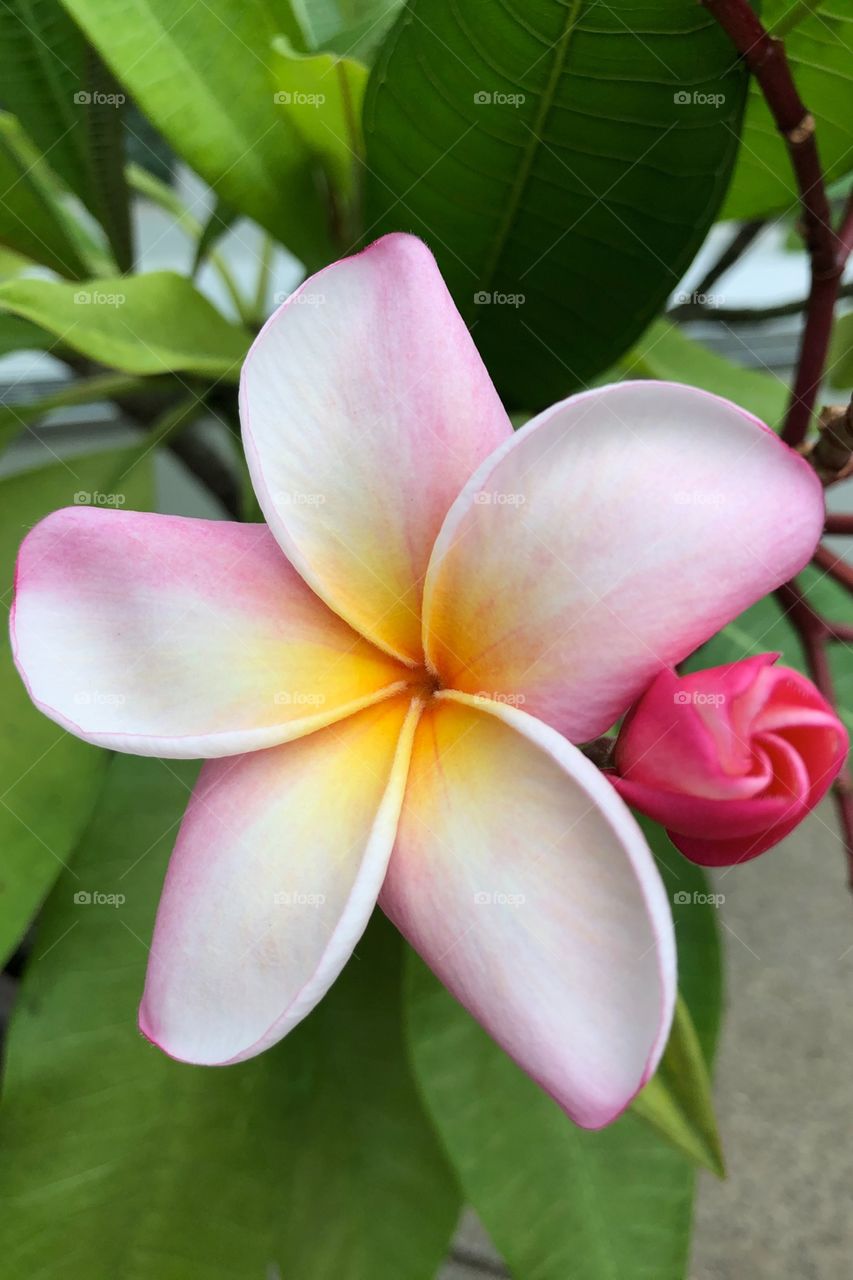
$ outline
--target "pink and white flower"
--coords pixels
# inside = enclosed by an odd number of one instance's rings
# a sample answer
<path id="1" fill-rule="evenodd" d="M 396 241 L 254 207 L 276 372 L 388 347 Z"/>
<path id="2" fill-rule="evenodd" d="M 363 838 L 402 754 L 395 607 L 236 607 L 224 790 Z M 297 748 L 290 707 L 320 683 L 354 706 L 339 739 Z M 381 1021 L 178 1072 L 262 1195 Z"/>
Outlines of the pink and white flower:
<path id="1" fill-rule="evenodd" d="M 653 1073 L 668 1036 L 676 984 L 672 921 L 654 859 L 626 805 L 576 745 L 606 730 L 659 673 L 808 561 L 823 524 L 822 490 L 807 464 L 755 419 L 721 399 L 679 385 L 626 383 L 580 394 L 545 411 L 515 434 L 427 248 L 412 236 L 394 235 L 320 273 L 276 312 L 253 345 L 242 374 L 241 407 L 246 455 L 267 526 L 79 508 L 57 511 L 29 533 L 20 553 L 13 627 L 16 660 L 36 705 L 72 732 L 103 747 L 168 757 L 207 757 L 176 843 L 158 914 L 139 1023 L 146 1035 L 179 1060 L 220 1065 L 251 1057 L 283 1037 L 320 1000 L 352 952 L 377 901 L 455 995 L 519 1064 L 582 1126 L 599 1127 L 615 1117 Z M 298 305 L 306 289 L 325 301 Z"/>

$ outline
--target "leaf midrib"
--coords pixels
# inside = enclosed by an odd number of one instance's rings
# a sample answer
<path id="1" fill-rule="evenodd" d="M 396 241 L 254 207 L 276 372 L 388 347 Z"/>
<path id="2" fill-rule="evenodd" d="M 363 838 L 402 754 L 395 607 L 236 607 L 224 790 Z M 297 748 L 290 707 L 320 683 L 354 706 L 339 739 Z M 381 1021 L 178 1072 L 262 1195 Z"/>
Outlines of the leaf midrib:
<path id="1" fill-rule="evenodd" d="M 510 191 L 505 212 L 496 233 L 480 279 L 481 285 L 486 288 L 490 287 L 502 256 L 521 201 L 529 181 L 534 159 L 540 144 L 540 140 L 554 101 L 557 86 L 563 71 L 571 42 L 585 0 L 571 0 L 566 12 L 566 17 L 561 34 L 555 46 L 555 54 L 546 86 L 540 98 L 537 114 L 529 133 L 529 139 L 524 149 L 523 158 Z"/>

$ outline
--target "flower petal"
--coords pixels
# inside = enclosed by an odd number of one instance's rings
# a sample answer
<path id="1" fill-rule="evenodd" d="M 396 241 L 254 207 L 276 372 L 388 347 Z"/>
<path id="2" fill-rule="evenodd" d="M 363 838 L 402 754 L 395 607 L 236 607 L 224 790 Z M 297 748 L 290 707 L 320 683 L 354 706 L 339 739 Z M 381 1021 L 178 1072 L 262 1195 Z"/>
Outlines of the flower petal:
<path id="1" fill-rule="evenodd" d="M 200 1064 L 226 1064 L 252 1057 L 278 1041 L 313 1008 L 340 972 L 367 924 L 380 889 L 395 834 L 419 705 L 399 696 L 309 736 L 272 749 L 205 764 L 195 787 L 170 864 L 157 917 L 140 1017 L 142 1032 L 173 1057 Z"/>
<path id="2" fill-rule="evenodd" d="M 663 668 L 675 664 L 741 610 L 798 571 L 809 558 L 820 535 L 824 512 L 821 486 L 809 465 L 759 422 L 729 402 L 682 385 L 642 382 L 620 384 L 580 394 L 539 415 L 481 466 L 450 511 L 435 545 L 424 593 L 425 643 L 427 657 L 449 687 L 519 699 L 529 711 L 579 742 L 605 731 Z"/>
<path id="3" fill-rule="evenodd" d="M 653 857 L 628 810 L 593 764 L 549 727 L 513 708 L 448 692 L 438 695 L 423 716 L 417 732 L 400 828 L 379 903 L 449 989 L 523 1069 L 547 1090 L 578 1124 L 595 1129 L 615 1118 L 653 1073 L 668 1036 L 675 992 L 675 952 L 671 915 Z"/>
<path id="4" fill-rule="evenodd" d="M 18 560 L 12 634 L 16 662 L 36 706 L 71 732 L 99 745 L 130 752 L 174 757 L 223 756 L 270 746 L 332 722 L 395 689 L 409 672 L 355 633 L 313 594 L 283 555 L 265 526 L 76 507 L 57 511 L 38 524 L 25 539 Z"/>
<path id="5" fill-rule="evenodd" d="M 511 433 L 510 424 L 470 336 L 449 295 L 429 249 L 413 236 L 389 234 L 360 254 L 332 265 L 305 282 L 268 321 L 246 358 L 241 383 L 241 413 L 247 458 L 261 509 L 289 559 L 323 599 L 359 631 L 390 652 L 414 663 L 421 661 L 420 612 L 422 581 L 435 537 L 453 500 L 478 464 Z"/>

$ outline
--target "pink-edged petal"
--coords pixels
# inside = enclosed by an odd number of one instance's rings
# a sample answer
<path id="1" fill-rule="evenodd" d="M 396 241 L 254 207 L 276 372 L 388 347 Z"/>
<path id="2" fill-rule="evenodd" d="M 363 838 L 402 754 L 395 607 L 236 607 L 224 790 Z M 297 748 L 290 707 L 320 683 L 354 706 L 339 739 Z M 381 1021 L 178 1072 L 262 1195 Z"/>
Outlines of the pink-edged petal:
<path id="1" fill-rule="evenodd" d="M 652 1074 L 668 1037 L 675 993 L 675 951 L 670 911 L 654 860 L 636 823 L 606 779 L 579 751 L 544 724 L 513 708 L 445 691 L 425 710 L 417 731 L 399 832 L 379 903 L 449 989 L 517 1063 L 583 1127 L 597 1128 L 614 1119 Z"/>
<path id="2" fill-rule="evenodd" d="M 512 700 L 578 742 L 605 731 L 664 667 L 672 666 L 744 608 L 798 571 L 808 561 L 821 532 L 824 507 L 821 487 L 811 467 L 753 417 L 723 399 L 679 384 L 624 383 L 583 393 L 549 409 L 521 430 L 480 467 L 448 514 L 436 543 L 424 592 L 425 649 L 429 660 L 447 686 Z"/>
<path id="3" fill-rule="evenodd" d="M 421 661 L 420 614 L 423 575 L 442 520 L 470 474 L 495 447 L 512 434 L 510 424 L 470 336 L 451 299 L 429 249 L 413 236 L 393 233 L 359 254 L 331 265 L 304 283 L 269 320 L 249 352 L 241 380 L 241 414 L 247 459 L 260 505 L 287 556 L 324 600 L 359 631 L 390 652 L 412 663 Z"/>
<path id="4" fill-rule="evenodd" d="M 199 1064 L 222 1065 L 252 1057 L 282 1038 L 314 1007 L 343 967 L 369 920 L 384 876 L 397 825 L 419 704 L 398 696 L 302 739 L 272 749 L 205 764 L 192 796 L 169 867 L 157 917 L 140 1017 L 141 1031 L 174 1058 Z"/>
<path id="5" fill-rule="evenodd" d="M 77 507 L 59 510 L 40 522 L 27 536 L 19 553 L 11 628 L 15 660 L 35 705 L 71 732 L 98 745 L 134 753 L 186 758 L 223 756 L 270 746 L 328 724 L 399 687 L 408 670 L 364 640 L 320 601 L 286 560 L 266 526 Z"/>

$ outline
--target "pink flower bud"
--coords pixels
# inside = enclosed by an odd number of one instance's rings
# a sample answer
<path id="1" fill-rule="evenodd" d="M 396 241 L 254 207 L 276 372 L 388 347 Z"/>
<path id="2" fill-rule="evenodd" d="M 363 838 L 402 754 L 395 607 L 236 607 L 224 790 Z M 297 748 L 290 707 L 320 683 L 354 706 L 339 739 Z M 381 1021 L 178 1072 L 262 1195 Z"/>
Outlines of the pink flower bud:
<path id="1" fill-rule="evenodd" d="M 838 717 L 810 680 L 792 669 L 773 666 L 779 654 L 765 654 L 681 677 L 669 670 L 662 672 L 628 713 L 616 742 L 612 780 L 626 802 L 664 825 L 675 846 L 689 859 L 703 865 L 729 865 L 749 860 L 779 842 L 820 801 L 842 767 L 848 747 L 848 733 Z"/>

